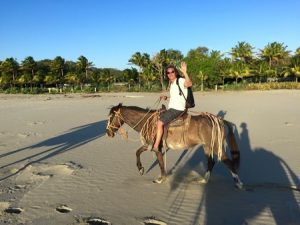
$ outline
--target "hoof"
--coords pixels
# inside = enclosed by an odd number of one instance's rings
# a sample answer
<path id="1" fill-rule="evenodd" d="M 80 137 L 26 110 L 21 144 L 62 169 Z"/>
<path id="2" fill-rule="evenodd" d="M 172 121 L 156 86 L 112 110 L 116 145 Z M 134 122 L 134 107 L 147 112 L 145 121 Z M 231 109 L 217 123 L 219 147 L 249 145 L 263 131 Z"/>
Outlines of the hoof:
<path id="1" fill-rule="evenodd" d="M 242 188 L 243 190 L 243 184 L 240 180 L 239 178 L 234 178 L 235 186 L 237 188 L 241 190 Z"/>
<path id="2" fill-rule="evenodd" d="M 165 177 L 160 177 L 158 178 L 154 180 L 153 179 L 153 183 L 155 183 L 159 184 L 163 183 L 168 179 Z"/>
<path id="3" fill-rule="evenodd" d="M 144 167 L 141 167 L 139 170 L 140 175 L 142 176 L 144 173 Z"/>
<path id="4" fill-rule="evenodd" d="M 235 185 L 236 188 L 242 190 L 243 188 L 243 183 L 241 182 L 236 182 Z"/>
<path id="5" fill-rule="evenodd" d="M 204 178 L 200 179 L 199 182 L 201 184 L 207 184 L 210 178 L 210 172 L 206 172 Z"/>
<path id="6" fill-rule="evenodd" d="M 198 182 L 198 183 L 203 184 L 207 184 L 208 183 L 208 179 L 207 181 L 204 177 L 202 180 L 201 178 Z"/>

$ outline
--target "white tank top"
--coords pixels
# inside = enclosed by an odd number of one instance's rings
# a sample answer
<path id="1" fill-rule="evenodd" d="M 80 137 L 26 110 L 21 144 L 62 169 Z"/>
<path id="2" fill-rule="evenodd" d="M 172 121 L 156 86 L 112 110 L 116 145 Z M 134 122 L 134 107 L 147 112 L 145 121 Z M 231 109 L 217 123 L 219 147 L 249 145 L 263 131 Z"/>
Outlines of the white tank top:
<path id="1" fill-rule="evenodd" d="M 176 80 L 175 80 L 171 83 L 170 88 L 170 99 L 169 103 L 168 108 L 172 108 L 177 110 L 184 111 L 186 102 L 183 96 L 184 95 L 180 95 L 179 96 L 180 92 L 178 85 L 176 84 Z M 185 97 L 187 96 L 187 88 L 185 87 L 184 86 L 185 79 L 183 78 L 179 78 L 178 82 L 182 91 L 183 92 Z"/>

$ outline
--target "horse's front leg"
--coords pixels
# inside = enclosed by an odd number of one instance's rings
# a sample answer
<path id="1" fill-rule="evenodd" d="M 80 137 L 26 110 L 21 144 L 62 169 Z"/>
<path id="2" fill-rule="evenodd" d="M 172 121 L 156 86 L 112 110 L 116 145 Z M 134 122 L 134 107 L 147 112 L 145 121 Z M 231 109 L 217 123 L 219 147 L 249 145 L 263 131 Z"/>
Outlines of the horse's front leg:
<path id="1" fill-rule="evenodd" d="M 144 167 L 142 165 L 140 158 L 141 153 L 147 150 L 148 147 L 144 145 L 143 146 L 139 148 L 136 152 L 136 162 L 140 175 L 143 175 L 144 173 Z"/>
<path id="2" fill-rule="evenodd" d="M 158 162 L 160 167 L 161 172 L 161 176 L 154 180 L 153 182 L 156 183 L 162 183 L 166 181 L 166 173 L 164 163 L 163 156 L 161 150 L 161 148 L 159 151 L 155 152 L 157 157 Z"/>

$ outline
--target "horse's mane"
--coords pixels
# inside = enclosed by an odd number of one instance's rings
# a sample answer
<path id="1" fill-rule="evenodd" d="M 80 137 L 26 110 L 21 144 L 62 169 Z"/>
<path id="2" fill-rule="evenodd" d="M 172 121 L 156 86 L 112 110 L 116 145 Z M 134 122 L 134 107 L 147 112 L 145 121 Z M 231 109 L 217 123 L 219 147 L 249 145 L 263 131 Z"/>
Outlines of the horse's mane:
<path id="1" fill-rule="evenodd" d="M 136 106 L 122 106 L 127 108 L 130 109 L 131 109 L 138 112 L 149 112 L 147 111 L 153 112 L 157 110 L 152 110 L 147 107 L 148 108 L 143 108 Z"/>
<path id="2" fill-rule="evenodd" d="M 136 106 L 123 106 L 122 103 L 119 103 L 118 105 L 111 107 L 109 114 L 111 114 L 115 111 L 121 108 L 124 108 L 131 109 L 138 112 L 153 112 L 157 110 L 151 110 L 148 108 L 143 108 Z"/>

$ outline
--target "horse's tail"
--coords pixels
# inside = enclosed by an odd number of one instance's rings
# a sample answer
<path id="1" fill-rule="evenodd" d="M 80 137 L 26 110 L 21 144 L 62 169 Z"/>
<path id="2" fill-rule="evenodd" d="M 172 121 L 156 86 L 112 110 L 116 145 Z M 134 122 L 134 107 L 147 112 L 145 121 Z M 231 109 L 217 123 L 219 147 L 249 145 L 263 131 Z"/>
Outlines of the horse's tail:
<path id="1" fill-rule="evenodd" d="M 235 138 L 233 124 L 230 122 L 226 120 L 224 120 L 224 124 L 227 126 L 228 130 L 228 137 L 226 139 L 228 144 L 230 148 L 231 156 L 233 163 L 234 168 L 237 170 L 239 169 L 240 163 L 240 151 Z"/>

